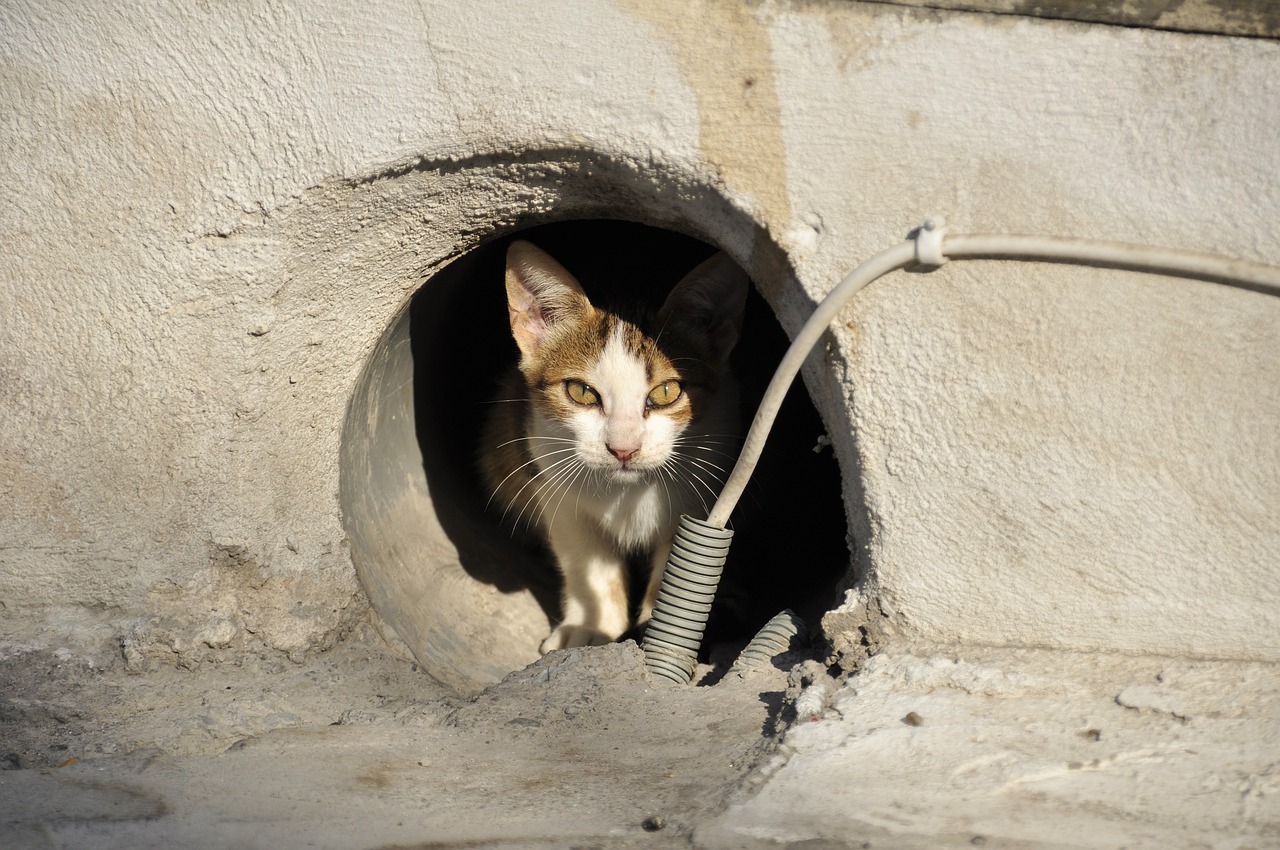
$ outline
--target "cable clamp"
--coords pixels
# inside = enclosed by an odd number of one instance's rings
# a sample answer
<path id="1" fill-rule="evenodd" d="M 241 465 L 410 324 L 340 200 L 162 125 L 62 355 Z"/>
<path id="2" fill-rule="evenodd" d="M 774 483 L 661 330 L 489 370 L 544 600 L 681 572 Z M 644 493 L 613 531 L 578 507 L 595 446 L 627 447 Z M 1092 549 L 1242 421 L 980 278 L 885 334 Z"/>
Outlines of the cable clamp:
<path id="1" fill-rule="evenodd" d="M 946 263 L 948 258 L 943 254 L 942 246 L 947 230 L 946 220 L 939 216 L 925 220 L 915 232 L 915 246 L 916 260 L 919 264 L 937 267 Z"/>

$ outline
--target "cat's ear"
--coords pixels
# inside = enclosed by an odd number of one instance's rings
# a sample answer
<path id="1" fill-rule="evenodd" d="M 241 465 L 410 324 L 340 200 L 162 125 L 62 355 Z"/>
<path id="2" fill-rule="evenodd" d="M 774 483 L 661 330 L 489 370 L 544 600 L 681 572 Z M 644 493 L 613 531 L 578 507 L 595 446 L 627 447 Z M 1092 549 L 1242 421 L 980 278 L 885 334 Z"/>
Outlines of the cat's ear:
<path id="1" fill-rule="evenodd" d="M 686 275 L 670 293 L 659 314 L 660 326 L 682 325 L 699 336 L 708 340 L 713 358 L 722 362 L 726 360 L 739 338 L 749 283 L 747 275 L 726 253 L 718 252 Z"/>
<path id="2" fill-rule="evenodd" d="M 514 241 L 507 250 L 505 280 L 511 330 L 523 357 L 531 357 L 536 352 L 546 334 L 547 328 L 565 320 L 583 315 L 591 307 L 581 286 L 574 277 L 547 253 L 527 241 Z"/>

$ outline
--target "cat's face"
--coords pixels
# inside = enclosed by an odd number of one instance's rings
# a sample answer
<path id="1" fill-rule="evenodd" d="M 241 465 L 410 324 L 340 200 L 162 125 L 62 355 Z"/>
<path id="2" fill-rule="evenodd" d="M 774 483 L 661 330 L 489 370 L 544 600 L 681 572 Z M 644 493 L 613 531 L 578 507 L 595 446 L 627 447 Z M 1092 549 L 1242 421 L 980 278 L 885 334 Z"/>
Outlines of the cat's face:
<path id="1" fill-rule="evenodd" d="M 591 468 L 625 479 L 667 465 L 680 439 L 692 421 L 698 387 L 685 387 L 686 376 L 637 326 L 600 311 L 595 311 L 550 346 L 532 369 L 535 414 L 540 434 L 572 440 L 578 459 Z"/>
<path id="2" fill-rule="evenodd" d="M 722 390 L 727 357 L 738 335 L 747 278 L 721 254 L 694 270 L 676 288 L 656 317 L 623 317 L 593 307 L 573 277 L 546 254 L 528 243 L 516 242 L 508 253 L 507 287 L 512 330 L 521 351 L 521 370 L 528 384 L 534 412 L 533 433 L 541 440 L 539 465 L 544 469 L 558 462 L 567 472 L 574 462 L 616 481 L 635 480 L 668 467 L 680 454 L 686 440 L 705 437 L 723 427 Z"/>

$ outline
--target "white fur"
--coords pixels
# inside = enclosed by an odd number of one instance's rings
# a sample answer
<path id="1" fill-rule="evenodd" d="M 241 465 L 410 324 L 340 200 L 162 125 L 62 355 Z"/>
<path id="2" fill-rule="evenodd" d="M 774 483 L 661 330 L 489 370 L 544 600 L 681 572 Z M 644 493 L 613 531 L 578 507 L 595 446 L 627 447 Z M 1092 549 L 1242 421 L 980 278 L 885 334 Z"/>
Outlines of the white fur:
<path id="1" fill-rule="evenodd" d="M 535 413 L 532 423 L 533 449 L 543 476 L 554 476 L 545 483 L 541 515 L 548 532 L 562 511 L 579 520 L 590 519 L 614 548 L 626 552 L 649 550 L 667 541 L 681 512 L 688 510 L 688 488 L 667 478 L 659 469 L 670 461 L 683 426 L 659 410 L 646 410 L 645 401 L 650 390 L 642 360 L 627 351 L 619 333 L 608 341 L 588 380 L 601 397 L 601 406 L 581 408 L 565 424 Z M 583 470 L 573 477 L 566 454 L 556 452 L 566 447 L 565 438 L 574 442 L 575 459 L 582 464 Z M 609 446 L 639 449 L 634 459 L 624 466 L 609 450 Z M 558 485 L 550 483 L 558 471 L 563 476 Z"/>
<path id="2" fill-rule="evenodd" d="M 626 554 L 649 552 L 652 570 L 640 616 L 647 620 L 679 515 L 691 510 L 696 497 L 681 477 L 661 470 L 671 459 L 684 426 L 655 408 L 646 410 L 646 399 L 650 391 L 643 362 L 627 350 L 620 333 L 610 339 L 587 379 L 600 396 L 601 405 L 580 409 L 566 423 L 535 413 L 530 424 L 533 451 L 541 474 L 538 513 L 564 577 L 564 623 L 543 643 L 543 650 L 613 640 L 630 625 L 625 596 Z M 637 449 L 635 457 L 624 465 L 608 448 Z M 573 442 L 572 460 L 566 451 L 567 439 Z"/>

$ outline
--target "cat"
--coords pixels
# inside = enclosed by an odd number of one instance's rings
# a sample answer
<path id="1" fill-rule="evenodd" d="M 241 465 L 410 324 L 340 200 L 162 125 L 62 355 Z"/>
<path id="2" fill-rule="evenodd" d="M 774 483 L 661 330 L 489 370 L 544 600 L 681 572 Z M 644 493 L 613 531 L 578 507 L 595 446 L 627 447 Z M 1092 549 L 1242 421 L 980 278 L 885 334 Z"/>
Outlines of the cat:
<path id="1" fill-rule="evenodd" d="M 509 522 L 535 530 L 551 550 L 562 578 L 561 621 L 541 644 L 541 651 L 612 642 L 632 626 L 628 596 L 628 560 L 643 559 L 650 571 L 636 621 L 639 626 L 649 620 L 677 522 L 682 513 L 705 516 L 734 457 L 742 435 L 736 387 L 727 362 L 740 334 L 749 282 L 744 272 L 722 251 L 696 267 L 677 284 L 657 313 L 604 310 L 592 304 L 574 276 L 543 250 L 526 241 L 514 241 L 507 250 L 505 279 L 510 329 L 520 353 L 518 367 L 506 378 L 482 435 L 480 462 L 495 508 Z"/>

